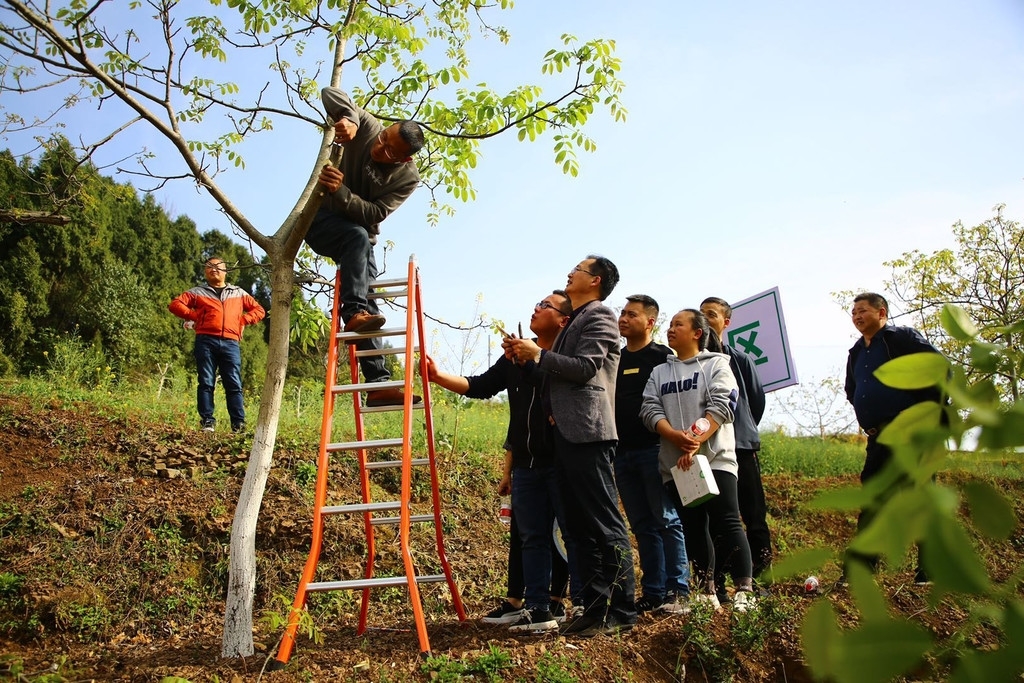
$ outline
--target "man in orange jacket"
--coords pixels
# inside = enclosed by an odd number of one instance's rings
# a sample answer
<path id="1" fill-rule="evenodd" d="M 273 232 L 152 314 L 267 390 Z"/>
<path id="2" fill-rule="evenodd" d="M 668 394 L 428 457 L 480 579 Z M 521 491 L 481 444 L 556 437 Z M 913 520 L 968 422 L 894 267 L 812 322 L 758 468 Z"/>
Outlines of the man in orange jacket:
<path id="1" fill-rule="evenodd" d="M 245 415 L 242 396 L 240 340 L 245 325 L 258 323 L 265 317 L 265 310 L 254 298 L 239 287 L 226 284 L 226 265 L 220 257 L 211 257 L 205 263 L 204 274 L 208 284 L 190 289 L 173 300 L 168 307 L 171 312 L 184 320 L 186 329 L 194 329 L 196 333 L 194 352 L 198 373 L 197 403 L 202 430 L 212 432 L 215 426 L 213 397 L 217 370 L 219 370 L 233 431 L 238 432 L 245 427 Z"/>

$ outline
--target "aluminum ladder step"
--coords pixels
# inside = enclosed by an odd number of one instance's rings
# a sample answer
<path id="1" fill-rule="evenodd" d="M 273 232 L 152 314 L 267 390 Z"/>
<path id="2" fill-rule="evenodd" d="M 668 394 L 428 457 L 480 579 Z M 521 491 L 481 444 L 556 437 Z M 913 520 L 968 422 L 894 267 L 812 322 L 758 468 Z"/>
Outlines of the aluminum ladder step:
<path id="1" fill-rule="evenodd" d="M 306 587 L 306 592 L 319 592 L 350 589 L 358 589 L 389 586 L 404 586 L 409 584 L 406 576 L 394 576 L 377 578 L 309 583 Z M 445 574 L 425 575 L 415 577 L 416 583 L 435 583 L 446 582 Z"/>
<path id="2" fill-rule="evenodd" d="M 348 332 L 340 331 L 336 334 L 336 338 L 339 342 L 348 343 L 355 343 L 364 339 L 390 337 L 391 336 L 406 336 L 406 329 L 403 327 L 382 328 L 378 330 L 366 332 Z"/>

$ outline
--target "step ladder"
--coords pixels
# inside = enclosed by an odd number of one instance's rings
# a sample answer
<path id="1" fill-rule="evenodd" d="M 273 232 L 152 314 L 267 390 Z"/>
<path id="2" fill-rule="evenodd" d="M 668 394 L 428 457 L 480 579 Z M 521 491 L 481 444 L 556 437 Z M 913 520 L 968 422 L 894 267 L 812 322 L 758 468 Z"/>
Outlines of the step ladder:
<path id="1" fill-rule="evenodd" d="M 378 300 L 406 299 L 406 325 L 399 328 L 385 328 L 366 334 L 340 332 L 340 270 L 336 276 L 314 504 L 311 547 L 273 668 L 281 668 L 287 664 L 293 650 L 301 614 L 310 593 L 340 590 L 362 590 L 358 635 L 366 632 L 371 588 L 389 586 L 407 586 L 422 656 L 430 657 L 430 647 L 418 584 L 447 582 L 459 621 L 465 621 L 466 615 L 444 548 L 429 382 L 422 382 L 423 402 L 412 404 L 414 371 L 418 368 L 421 378 L 426 376 L 426 357 L 421 353 L 418 362 L 415 355 L 425 346 L 424 318 L 418 267 L 414 255 L 409 261 L 407 278 L 374 281 L 368 297 Z M 363 579 L 314 581 L 322 550 L 324 525 L 328 517 L 361 514 L 366 537 L 366 563 Z M 357 455 L 362 501 L 354 504 L 329 504 L 327 500 L 329 468 L 332 453 L 353 452 Z M 397 525 L 404 575 L 375 577 L 375 526 Z M 426 575 L 417 574 L 410 545 L 411 524 L 433 523 L 437 557 L 443 573 Z M 404 380 L 370 384 L 359 382 L 358 358 L 372 355 L 394 355 L 404 358 Z M 332 435 L 335 399 L 344 393 L 352 396 L 356 440 L 349 442 L 333 442 Z M 402 434 L 394 438 L 366 439 L 365 416 L 370 413 L 403 411 Z M 373 470 L 401 469 L 399 500 L 374 502 L 371 498 L 370 474 Z M 411 514 L 410 503 L 413 469 L 426 467 L 429 472 L 432 511 L 428 514 Z M 400 406 L 364 407 L 359 397 L 365 392 L 385 388 L 404 388 L 405 404 Z M 355 342 L 369 337 L 404 337 L 404 347 L 358 351 Z M 415 424 L 412 413 L 422 411 L 426 453 L 414 457 L 412 443 Z M 347 348 L 351 383 L 337 384 L 339 344 Z M 373 450 L 401 447 L 401 460 L 377 460 L 367 457 Z"/>

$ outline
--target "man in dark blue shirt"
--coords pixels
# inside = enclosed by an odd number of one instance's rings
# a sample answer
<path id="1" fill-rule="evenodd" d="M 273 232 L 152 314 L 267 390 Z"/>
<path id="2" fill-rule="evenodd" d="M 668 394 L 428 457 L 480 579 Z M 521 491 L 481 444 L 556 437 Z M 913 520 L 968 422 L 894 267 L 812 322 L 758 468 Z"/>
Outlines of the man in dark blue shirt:
<path id="1" fill-rule="evenodd" d="M 862 484 L 881 472 L 892 457 L 892 450 L 876 441 L 881 430 L 902 411 L 924 401 L 939 401 L 942 397 L 937 389 L 903 390 L 887 386 L 875 377 L 874 372 L 885 363 L 897 357 L 921 352 L 940 353 L 920 332 L 912 328 L 887 325 L 888 317 L 888 305 L 884 297 L 875 293 L 862 293 L 855 297 L 851 314 L 853 323 L 862 336 L 849 351 L 845 389 L 848 399 L 853 406 L 860 426 L 867 435 L 866 458 L 860 477 Z M 858 532 L 869 524 L 873 516 L 871 509 L 863 509 L 858 519 Z M 928 580 L 921 566 L 919 557 L 915 581 L 920 585 L 927 584 Z M 874 568 L 879 558 L 853 556 Z"/>

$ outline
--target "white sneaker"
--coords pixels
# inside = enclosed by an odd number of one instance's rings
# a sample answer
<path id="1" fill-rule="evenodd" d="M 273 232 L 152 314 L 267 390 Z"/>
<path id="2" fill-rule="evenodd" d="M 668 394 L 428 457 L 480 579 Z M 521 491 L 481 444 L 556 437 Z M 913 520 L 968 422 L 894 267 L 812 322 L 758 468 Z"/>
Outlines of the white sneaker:
<path id="1" fill-rule="evenodd" d="M 699 605 L 703 604 L 710 605 L 713 610 L 717 611 L 721 609 L 721 604 L 715 594 L 699 594 L 695 595 L 691 595 L 690 602 L 693 605 Z"/>
<path id="2" fill-rule="evenodd" d="M 752 591 L 737 590 L 733 597 L 733 610 L 737 612 L 745 613 L 756 608 L 758 600 Z"/>

